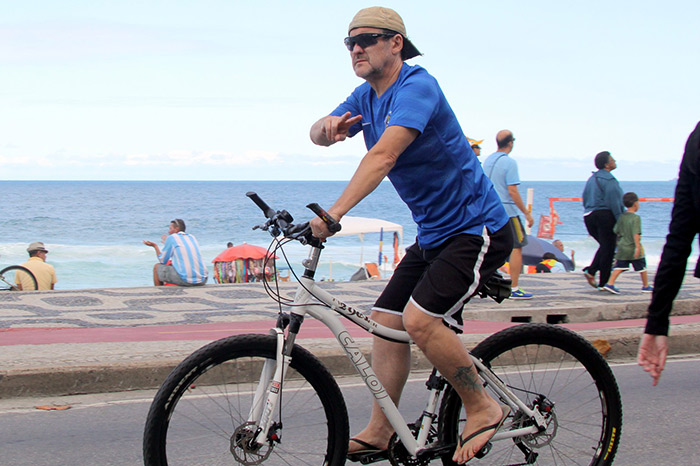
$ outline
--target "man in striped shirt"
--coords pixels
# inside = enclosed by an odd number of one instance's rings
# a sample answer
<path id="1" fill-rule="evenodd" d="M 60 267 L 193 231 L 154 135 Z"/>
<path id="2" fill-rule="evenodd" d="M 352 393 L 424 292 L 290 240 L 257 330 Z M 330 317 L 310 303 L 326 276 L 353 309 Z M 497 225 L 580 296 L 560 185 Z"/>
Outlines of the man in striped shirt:
<path id="1" fill-rule="evenodd" d="M 207 268 L 202 258 L 198 243 L 195 237 L 185 232 L 185 222 L 181 219 L 176 219 L 170 222 L 168 238 L 167 236 L 162 253 L 157 244 L 151 241 L 143 241 L 146 245 L 154 248 L 159 261 L 154 267 L 153 272 L 154 286 L 161 286 L 167 283 L 180 286 L 197 286 L 206 284 L 208 276 Z"/>

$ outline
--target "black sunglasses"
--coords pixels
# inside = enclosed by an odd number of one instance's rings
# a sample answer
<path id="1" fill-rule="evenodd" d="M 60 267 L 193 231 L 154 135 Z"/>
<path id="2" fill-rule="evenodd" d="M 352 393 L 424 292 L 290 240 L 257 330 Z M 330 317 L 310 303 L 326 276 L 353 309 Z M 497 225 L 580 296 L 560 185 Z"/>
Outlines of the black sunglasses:
<path id="1" fill-rule="evenodd" d="M 349 36 L 344 39 L 344 43 L 350 52 L 353 50 L 355 45 L 357 45 L 361 48 L 364 49 L 370 46 L 375 45 L 380 37 L 387 38 L 393 37 L 398 33 L 364 33 L 353 36 Z"/>

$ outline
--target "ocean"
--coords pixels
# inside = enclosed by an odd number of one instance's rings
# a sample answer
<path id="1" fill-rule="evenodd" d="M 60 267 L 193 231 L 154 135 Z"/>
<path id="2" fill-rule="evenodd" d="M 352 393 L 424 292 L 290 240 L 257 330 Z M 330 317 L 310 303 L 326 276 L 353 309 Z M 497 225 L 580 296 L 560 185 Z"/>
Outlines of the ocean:
<path id="1" fill-rule="evenodd" d="M 196 236 L 205 259 L 209 262 L 226 248 L 227 242 L 253 244 L 266 247 L 272 238 L 266 233 L 251 228 L 264 220 L 261 212 L 244 194 L 254 190 L 275 210 L 287 209 L 299 223 L 314 215 L 304 206 L 314 201 L 327 209 L 347 185 L 341 181 L 69 181 L 0 181 L 3 201 L 0 205 L 0 268 L 27 261 L 26 246 L 33 241 L 43 241 L 50 252 L 47 261 L 56 268 L 58 278 L 57 289 L 77 289 L 152 286 L 152 268 L 156 261 L 153 249 L 142 244 L 143 240 L 159 241 L 167 231 L 170 220 L 180 217 L 186 221 L 188 232 Z M 323 254 L 317 277 L 322 279 L 347 280 L 365 262 L 377 261 L 379 250 L 379 234 L 367 234 L 362 242 L 359 237 L 332 238 Z M 387 181 L 352 211 L 349 215 L 379 218 L 400 224 L 404 226 L 403 247 L 410 246 L 417 232 L 408 210 Z M 563 241 L 567 251 L 574 250 L 578 270 L 589 263 L 598 245 L 586 234 L 580 202 L 555 202 L 562 224 L 557 226 L 555 237 Z M 642 218 L 644 245 L 650 269 L 657 265 L 666 234 L 672 206 L 669 202 L 642 202 L 639 214 Z M 519 189 L 524 199 L 528 188 L 534 189 L 533 215 L 536 221 L 532 234 L 537 232 L 540 215 L 549 215 L 549 197 L 580 197 L 585 182 L 523 182 Z M 634 191 L 641 197 L 673 197 L 675 182 L 620 182 L 624 191 Z M 292 243 L 285 250 L 295 270 L 306 256 L 306 248 Z M 386 234 L 383 243 L 383 254 L 392 262 L 391 236 Z"/>

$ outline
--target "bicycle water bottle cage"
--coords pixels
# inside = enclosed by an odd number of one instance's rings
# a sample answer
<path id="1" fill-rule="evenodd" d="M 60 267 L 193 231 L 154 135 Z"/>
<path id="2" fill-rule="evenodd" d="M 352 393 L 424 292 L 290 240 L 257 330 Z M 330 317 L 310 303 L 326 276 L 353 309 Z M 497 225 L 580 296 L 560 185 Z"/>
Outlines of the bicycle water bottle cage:
<path id="1" fill-rule="evenodd" d="M 477 294 L 482 298 L 490 297 L 500 304 L 504 300 L 510 298 L 512 281 L 509 279 L 505 278 L 497 271 L 482 287 Z"/>

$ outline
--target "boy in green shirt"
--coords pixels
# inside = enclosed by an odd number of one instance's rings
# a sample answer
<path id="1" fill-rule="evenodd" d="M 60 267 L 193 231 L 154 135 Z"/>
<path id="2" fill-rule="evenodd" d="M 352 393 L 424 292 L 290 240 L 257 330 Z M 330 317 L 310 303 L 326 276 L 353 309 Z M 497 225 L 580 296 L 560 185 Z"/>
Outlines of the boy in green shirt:
<path id="1" fill-rule="evenodd" d="M 635 192 L 628 192 L 623 195 L 623 203 L 627 210 L 621 214 L 616 223 L 613 231 L 618 235 L 617 250 L 615 257 L 616 261 L 610 278 L 607 283 L 603 287 L 604 290 L 614 294 L 619 294 L 620 290 L 614 286 L 615 279 L 623 272 L 629 270 L 631 264 L 634 270 L 640 272 L 643 286 L 641 291 L 649 293 L 653 291 L 653 287 L 649 286 L 644 251 L 641 241 L 641 219 L 636 213 L 639 209 L 639 199 Z"/>

